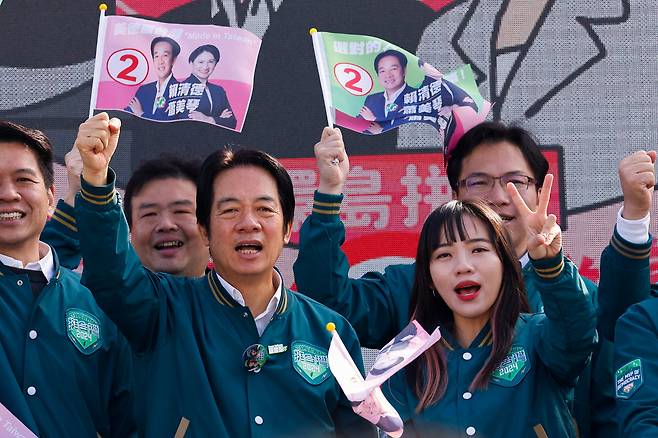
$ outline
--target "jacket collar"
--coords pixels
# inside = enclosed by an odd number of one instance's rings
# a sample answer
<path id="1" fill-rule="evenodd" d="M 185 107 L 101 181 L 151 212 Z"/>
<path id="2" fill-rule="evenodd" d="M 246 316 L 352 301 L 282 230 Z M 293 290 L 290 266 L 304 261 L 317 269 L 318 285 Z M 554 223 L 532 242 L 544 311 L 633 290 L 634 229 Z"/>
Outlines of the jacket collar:
<path id="1" fill-rule="evenodd" d="M 49 283 L 55 280 L 59 280 L 61 273 L 61 267 L 58 258 L 57 254 L 53 247 L 49 245 L 51 252 L 53 260 L 54 271 L 53 275 L 51 279 L 49 279 Z M 12 271 L 4 264 L 0 261 L 0 277 L 9 276 L 13 276 L 17 275 Z"/>
<path id="2" fill-rule="evenodd" d="M 476 337 L 468 348 L 468 349 L 479 348 L 490 345 L 492 345 L 493 338 L 493 334 L 491 328 L 490 323 L 487 323 Z M 443 347 L 449 350 L 457 350 L 462 349 L 457 340 L 453 337 L 451 333 L 446 330 L 446 333 L 442 332 L 442 336 L 439 342 Z"/>
<path id="3" fill-rule="evenodd" d="M 220 282 L 213 270 L 209 270 L 206 274 L 206 278 L 210 288 L 215 298 L 219 304 L 230 307 L 241 307 L 225 289 Z M 289 307 L 291 295 L 290 297 L 290 291 L 284 286 L 282 286 L 281 296 L 276 309 L 275 314 L 284 314 Z M 278 270 L 277 271 L 281 278 L 283 284 L 283 278 Z"/>

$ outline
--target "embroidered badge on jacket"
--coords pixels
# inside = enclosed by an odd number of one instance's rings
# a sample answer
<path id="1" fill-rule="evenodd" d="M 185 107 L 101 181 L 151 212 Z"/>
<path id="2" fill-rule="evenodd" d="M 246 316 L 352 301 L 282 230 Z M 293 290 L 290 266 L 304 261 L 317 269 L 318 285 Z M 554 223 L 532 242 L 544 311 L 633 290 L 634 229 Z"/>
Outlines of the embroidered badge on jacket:
<path id="1" fill-rule="evenodd" d="M 99 319 L 91 313 L 79 309 L 71 308 L 66 311 L 66 325 L 68 337 L 80 352 L 84 354 L 89 355 L 96 351 L 101 345 L 101 325 Z"/>
<path id="2" fill-rule="evenodd" d="M 327 351 L 303 341 L 294 341 L 291 346 L 291 355 L 294 369 L 309 383 L 313 385 L 318 385 L 328 378 L 331 374 L 328 366 L 327 355 Z"/>
<path id="3" fill-rule="evenodd" d="M 518 384 L 531 368 L 531 364 L 526 351 L 524 347 L 520 346 L 513 346 L 510 351 L 501 362 L 497 368 L 493 372 L 491 376 L 491 382 L 502 386 L 514 386 Z"/>
<path id="4" fill-rule="evenodd" d="M 637 358 L 629 362 L 618 369 L 615 374 L 615 389 L 616 397 L 622 399 L 628 399 L 643 385 L 643 376 L 641 359 Z"/>

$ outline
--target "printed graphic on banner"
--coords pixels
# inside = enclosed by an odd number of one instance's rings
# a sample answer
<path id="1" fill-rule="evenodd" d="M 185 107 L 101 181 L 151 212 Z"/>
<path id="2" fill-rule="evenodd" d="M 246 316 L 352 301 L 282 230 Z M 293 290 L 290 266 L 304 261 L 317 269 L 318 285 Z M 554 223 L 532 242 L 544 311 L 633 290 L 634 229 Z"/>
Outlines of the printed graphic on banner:
<path id="1" fill-rule="evenodd" d="M 320 49 L 320 74 L 324 76 L 325 87 L 329 87 L 330 104 L 335 114 L 335 124 L 369 135 L 385 132 L 406 123 L 417 122 L 430 124 L 437 129 L 447 147 L 450 143 L 450 137 L 455 134 L 458 138 L 464 131 L 485 118 L 491 105 L 483 99 L 478 89 L 470 66 L 466 65 L 446 75 L 409 52 L 386 41 L 370 36 L 318 32 L 312 36 L 320 39 L 320 44 L 314 45 Z"/>
<path id="2" fill-rule="evenodd" d="M 104 35 L 98 35 L 103 43 L 100 74 L 95 109 L 126 111 L 142 118 L 157 121 L 201 121 L 241 132 L 252 94 L 255 67 L 261 43 L 259 38 L 244 29 L 204 25 L 190 25 L 162 23 L 130 17 L 107 16 Z"/>
<path id="3" fill-rule="evenodd" d="M 327 329 L 333 333 L 328 355 L 328 360 L 330 369 L 346 396 L 352 403 L 353 410 L 359 415 L 374 424 L 381 430 L 392 437 L 398 437 L 402 435 L 403 429 L 403 423 L 398 413 L 390 404 L 383 394 L 380 388 L 382 384 L 397 372 L 410 363 L 442 337 L 438 327 L 429 335 L 418 322 L 414 320 L 407 325 L 399 334 L 382 348 L 375 359 L 373 367 L 364 380 L 344 345 L 332 322 L 327 325 Z"/>
<path id="4" fill-rule="evenodd" d="M 343 192 L 345 196 L 341 206 L 341 217 L 346 227 L 346 241 L 342 248 L 349 256 L 352 265 L 365 259 L 357 254 L 375 251 L 381 256 L 391 256 L 414 257 L 419 233 L 426 218 L 432 211 L 453 198 L 445 168 L 443 155 L 439 153 L 419 153 L 413 154 L 370 155 L 363 156 L 353 155 L 349 158 L 351 166 Z M 292 178 L 295 194 L 295 211 L 291 244 L 299 242 L 299 231 L 303 222 L 311 212 L 314 192 L 319 185 L 319 175 L 315 158 L 280 159 Z M 545 147 L 541 149 L 549 164 L 549 171 L 555 175 L 548 212 L 555 214 L 560 224 L 564 223 L 562 203 L 564 194 L 561 179 L 561 152 L 559 148 Z M 367 249 L 373 245 L 373 251 Z"/>

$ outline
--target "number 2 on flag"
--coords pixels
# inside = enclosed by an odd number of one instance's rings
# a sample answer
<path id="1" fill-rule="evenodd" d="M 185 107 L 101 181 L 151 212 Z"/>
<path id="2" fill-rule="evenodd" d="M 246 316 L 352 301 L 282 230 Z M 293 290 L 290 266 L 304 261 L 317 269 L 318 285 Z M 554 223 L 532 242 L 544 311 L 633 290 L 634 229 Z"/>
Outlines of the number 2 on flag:
<path id="1" fill-rule="evenodd" d="M 108 59 L 107 64 L 107 71 L 112 79 L 124 85 L 140 85 L 146 78 L 149 71 L 149 67 L 148 58 L 139 50 L 130 48 L 126 48 L 114 52 Z"/>
<path id="2" fill-rule="evenodd" d="M 371 90 L 373 86 L 373 80 L 367 70 L 357 65 L 349 63 L 337 63 L 334 67 L 334 75 L 338 83 L 347 91 L 351 94 L 357 96 L 363 96 L 368 94 Z"/>

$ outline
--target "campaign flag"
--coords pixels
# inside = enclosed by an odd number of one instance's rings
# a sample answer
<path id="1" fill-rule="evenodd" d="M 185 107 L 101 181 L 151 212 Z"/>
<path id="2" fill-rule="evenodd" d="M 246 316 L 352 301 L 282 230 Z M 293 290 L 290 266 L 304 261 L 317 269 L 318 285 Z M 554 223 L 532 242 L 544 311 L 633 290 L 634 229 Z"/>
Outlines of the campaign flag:
<path id="1" fill-rule="evenodd" d="M 384 40 L 372 36 L 318 32 L 311 29 L 329 125 L 333 123 L 357 132 L 373 135 L 388 131 L 406 123 L 417 122 L 429 124 L 437 129 L 447 150 L 451 150 L 456 140 L 467 130 L 484 120 L 491 106 L 480 94 L 470 65 L 465 65 L 447 74 L 443 74 L 434 67 L 407 51 Z"/>
<path id="2" fill-rule="evenodd" d="M 372 368 L 365 379 L 362 376 L 335 329 L 334 325 L 330 323 L 327 327 L 333 335 L 328 353 L 328 364 L 334 376 L 348 399 L 352 404 L 354 412 L 374 424 L 381 430 L 390 436 L 396 438 L 401 436 L 403 432 L 403 422 L 397 412 L 385 397 L 380 386 L 394 374 L 411 362 L 441 338 L 441 334 L 438 326 L 431 335 L 426 332 L 418 322 L 414 320 L 407 325 L 398 335 L 379 351 Z"/>
<path id="3" fill-rule="evenodd" d="M 95 109 L 126 111 L 144 119 L 162 122 L 185 121 L 201 121 L 241 132 L 252 95 L 255 68 L 261 43 L 258 37 L 244 29 L 206 25 L 171 24 L 124 16 L 105 16 L 101 13 L 91 107 Z"/>

